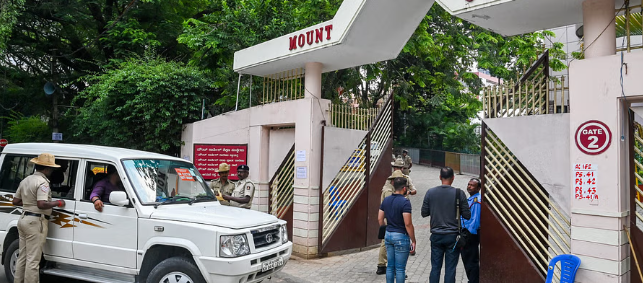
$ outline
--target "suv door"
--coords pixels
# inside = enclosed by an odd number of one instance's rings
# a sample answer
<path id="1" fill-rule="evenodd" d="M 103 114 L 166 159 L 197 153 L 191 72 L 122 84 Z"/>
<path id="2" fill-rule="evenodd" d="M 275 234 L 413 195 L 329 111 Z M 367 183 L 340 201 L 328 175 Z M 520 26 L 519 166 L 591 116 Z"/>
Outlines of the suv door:
<path id="1" fill-rule="evenodd" d="M 79 198 L 75 212 L 76 217 L 75 221 L 73 247 L 75 259 L 115 266 L 131 268 L 136 268 L 137 234 L 137 221 L 138 215 L 136 209 L 131 206 L 121 207 L 110 204 L 107 200 L 103 200 L 104 204 L 102 212 L 97 211 L 89 198 L 93 188 L 101 180 L 106 178 L 107 166 L 111 165 L 115 166 L 113 163 L 93 160 L 86 160 L 83 164 L 85 190 L 76 194 Z M 119 170 L 120 180 L 122 183 L 124 174 Z"/>
<path id="2" fill-rule="evenodd" d="M 74 200 L 65 196 L 69 190 L 73 189 L 76 183 L 76 174 L 79 162 L 77 159 L 73 159 L 58 157 L 55 162 L 61 164 L 66 163 L 67 168 L 59 168 L 50 178 L 50 182 L 54 175 L 60 179 L 56 184 L 50 183 L 50 187 L 52 190 L 52 198 L 58 199 L 59 198 L 65 199 L 66 206 L 62 208 L 54 207 L 49 223 L 49 231 L 43 253 L 47 255 L 70 258 L 73 257 L 72 245 L 73 235 L 73 215 L 75 204 Z M 0 224 L 3 228 L 7 228 L 9 222 L 18 218 L 22 212 L 22 208 L 14 207 L 11 202 L 16 191 L 21 181 L 28 176 L 34 173 L 34 164 L 28 162 L 37 155 L 5 154 L 0 171 L 0 214 L 3 214 Z"/>
<path id="3" fill-rule="evenodd" d="M 47 241 L 45 245 L 43 253 L 49 255 L 69 258 L 73 257 L 72 243 L 73 239 L 74 214 L 76 203 L 73 193 L 78 186 L 82 186 L 77 177 L 79 168 L 80 160 L 62 157 L 56 157 L 56 163 L 62 166 L 56 169 L 49 178 L 52 195 L 52 199 L 65 199 L 65 207 L 55 207 L 50 218 Z M 72 195 L 68 195 L 71 191 Z"/>

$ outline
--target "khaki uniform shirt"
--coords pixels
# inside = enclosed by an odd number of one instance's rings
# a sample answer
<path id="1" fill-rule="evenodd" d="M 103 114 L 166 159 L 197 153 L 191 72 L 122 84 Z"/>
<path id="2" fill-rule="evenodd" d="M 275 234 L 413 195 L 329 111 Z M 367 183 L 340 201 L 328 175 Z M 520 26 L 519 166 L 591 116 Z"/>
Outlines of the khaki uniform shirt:
<path id="1" fill-rule="evenodd" d="M 407 156 L 403 158 L 404 162 L 404 168 L 408 169 L 409 167 L 412 163 L 412 159 L 408 154 Z"/>
<path id="2" fill-rule="evenodd" d="M 229 201 L 231 206 L 249 209 L 251 208 L 252 199 L 254 194 L 255 189 L 255 185 L 252 181 L 248 179 L 244 179 L 237 182 L 234 190 L 231 196 L 241 198 L 246 196 L 250 196 L 250 201 L 247 203 L 239 203 L 235 201 Z"/>
<path id="3" fill-rule="evenodd" d="M 217 194 L 217 191 L 221 191 L 222 194 L 227 195 L 232 195 L 232 194 L 235 189 L 235 187 L 233 183 L 228 180 L 226 184 L 222 184 L 221 180 L 220 179 L 216 179 L 212 181 L 211 180 L 210 186 L 211 190 L 212 188 L 215 194 Z M 220 200 L 222 201 L 219 201 L 221 205 L 231 205 L 229 201 L 225 200 Z"/>
<path id="4" fill-rule="evenodd" d="M 32 213 L 48 215 L 52 215 L 52 209 L 41 209 L 37 207 L 37 201 L 51 201 L 51 191 L 47 177 L 42 172 L 37 172 L 22 180 L 15 194 L 15 198 L 19 198 L 22 199 L 24 210 Z"/>
<path id="5" fill-rule="evenodd" d="M 381 203 L 387 197 L 393 194 L 394 190 L 394 188 L 389 179 L 387 181 L 382 190 L 381 199 Z M 410 177 L 406 175 L 404 175 L 407 180 L 407 186 L 409 190 L 410 191 L 414 191 L 416 190 L 414 186 Z M 409 199 L 408 195 L 404 197 Z"/>

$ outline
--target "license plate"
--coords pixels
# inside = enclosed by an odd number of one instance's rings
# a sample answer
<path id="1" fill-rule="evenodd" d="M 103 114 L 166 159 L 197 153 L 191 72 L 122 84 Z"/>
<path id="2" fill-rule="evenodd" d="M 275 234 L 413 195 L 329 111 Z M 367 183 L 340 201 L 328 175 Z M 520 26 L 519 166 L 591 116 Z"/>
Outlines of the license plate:
<path id="1" fill-rule="evenodd" d="M 284 261 L 283 257 L 279 257 L 279 258 L 267 261 L 262 263 L 262 272 L 263 272 L 274 269 L 275 268 L 284 265 Z"/>

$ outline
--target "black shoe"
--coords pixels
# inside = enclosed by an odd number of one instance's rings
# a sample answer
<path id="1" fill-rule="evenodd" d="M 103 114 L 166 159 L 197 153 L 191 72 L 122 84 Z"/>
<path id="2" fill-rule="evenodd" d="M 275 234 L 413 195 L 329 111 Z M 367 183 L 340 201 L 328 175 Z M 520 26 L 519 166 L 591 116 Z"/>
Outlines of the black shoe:
<path id="1" fill-rule="evenodd" d="M 377 268 L 376 274 L 378 275 L 382 275 L 386 274 L 386 267 L 380 266 L 379 266 Z"/>
<path id="2" fill-rule="evenodd" d="M 416 252 L 414 252 L 409 254 L 412 256 L 415 256 L 416 254 Z"/>

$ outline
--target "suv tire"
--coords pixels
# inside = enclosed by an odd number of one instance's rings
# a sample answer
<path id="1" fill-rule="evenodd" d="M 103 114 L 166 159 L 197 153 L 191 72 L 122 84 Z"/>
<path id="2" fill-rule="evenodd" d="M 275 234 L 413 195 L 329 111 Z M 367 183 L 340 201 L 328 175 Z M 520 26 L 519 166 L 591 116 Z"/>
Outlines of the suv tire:
<path id="1" fill-rule="evenodd" d="M 172 257 L 162 261 L 154 267 L 148 276 L 146 282 L 151 283 L 205 283 L 205 280 L 196 265 L 189 259 L 185 257 Z"/>
<path id="2" fill-rule="evenodd" d="M 14 270 L 17 262 L 17 253 L 19 252 L 19 239 L 15 239 L 15 240 L 11 242 L 6 251 L 4 257 L 4 269 L 6 278 L 9 284 L 14 282 L 14 275 L 15 271 L 12 271 L 12 265 L 14 266 Z M 16 260 L 15 258 L 12 262 L 12 258 L 15 253 L 16 255 Z"/>

